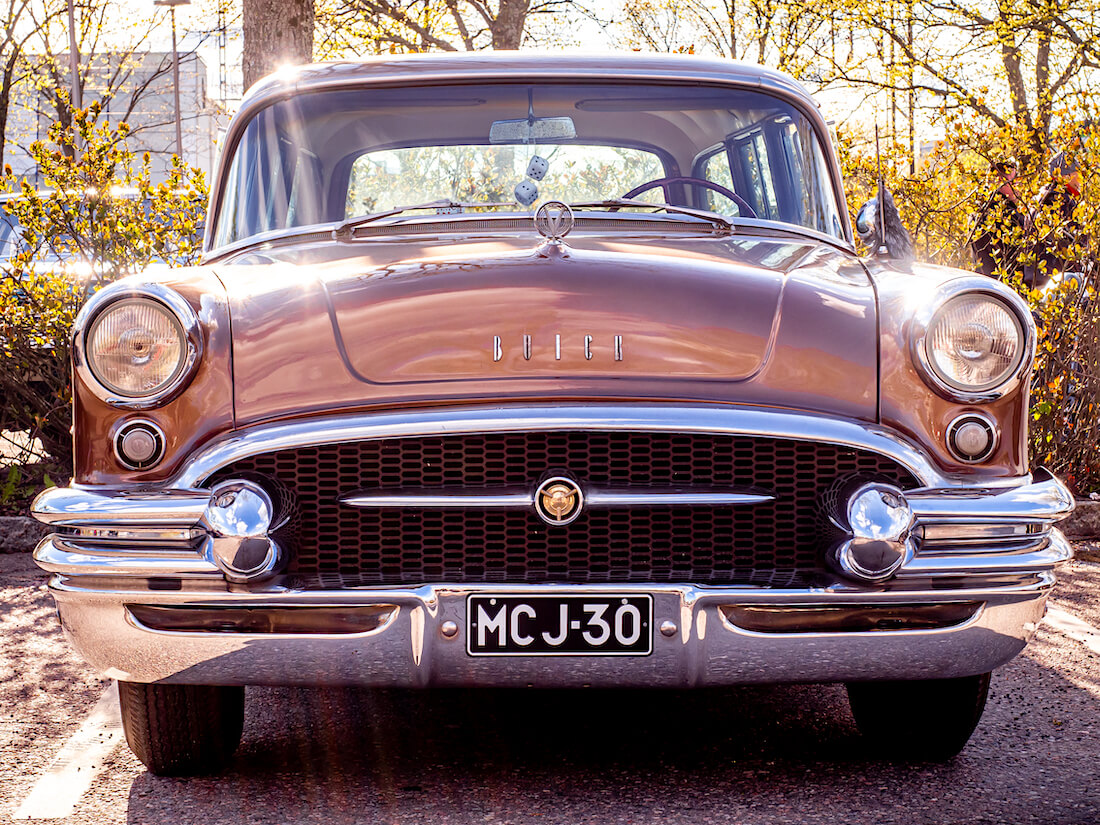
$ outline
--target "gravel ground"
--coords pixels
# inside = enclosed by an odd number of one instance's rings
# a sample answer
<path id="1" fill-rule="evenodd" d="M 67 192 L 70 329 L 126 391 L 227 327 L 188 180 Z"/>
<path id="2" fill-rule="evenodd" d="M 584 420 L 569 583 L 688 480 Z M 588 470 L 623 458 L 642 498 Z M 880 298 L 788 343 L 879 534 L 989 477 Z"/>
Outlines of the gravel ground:
<path id="1" fill-rule="evenodd" d="M 25 554 L 0 555 L 0 806 L 1 823 L 32 787 L 36 777 L 77 727 L 108 684 L 84 663 L 67 644 L 55 615 L 54 604 L 45 587 L 45 576 Z"/>
<path id="2" fill-rule="evenodd" d="M 1067 566 L 1061 569 L 1055 599 L 1059 606 L 1094 626 L 1100 629 L 1100 552 L 1096 552 L 1094 543 L 1092 554 L 1077 558 Z"/>
<path id="3" fill-rule="evenodd" d="M 892 765 L 866 759 L 840 687 L 816 685 L 742 688 L 691 692 L 555 691 L 412 691 L 251 689 L 244 742 L 231 769 L 219 779 L 170 780 L 149 776 L 124 746 L 116 750 L 67 823 L 238 823 L 613 823 L 864 823 L 876 825 L 1100 824 L 1100 725 L 1100 656 L 1045 627 L 1025 654 L 996 673 L 984 719 L 964 753 L 947 765 Z M 57 627 L 43 581 L 24 556 L 0 556 L 0 708 L 0 822 L 4 822 L 106 686 L 70 653 Z M 1100 627 L 1100 563 L 1073 562 L 1055 596 L 1056 605 Z"/>

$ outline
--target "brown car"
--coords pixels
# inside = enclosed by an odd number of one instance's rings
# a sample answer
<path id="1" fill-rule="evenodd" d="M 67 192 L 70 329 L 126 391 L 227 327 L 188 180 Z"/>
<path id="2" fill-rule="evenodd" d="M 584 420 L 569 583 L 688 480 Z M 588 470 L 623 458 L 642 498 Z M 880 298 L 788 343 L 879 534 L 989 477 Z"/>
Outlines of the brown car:
<path id="1" fill-rule="evenodd" d="M 214 770 L 231 757 L 241 735 L 245 685 L 510 686 L 686 686 L 799 681 L 847 683 L 854 716 L 871 743 L 906 757 L 948 758 L 962 748 L 982 713 L 991 671 L 1016 656 L 1034 633 L 1068 544 L 1053 524 L 1073 508 L 1067 490 L 1046 472 L 1029 473 L 1025 421 L 1035 336 L 1028 308 L 1001 284 L 962 271 L 857 256 L 834 148 L 816 105 L 792 79 L 757 67 L 693 57 L 500 55 L 405 57 L 307 67 L 253 89 L 230 127 L 213 187 L 203 265 L 154 279 L 130 278 L 99 291 L 78 318 L 75 334 L 75 476 L 70 486 L 41 494 L 34 514 L 56 530 L 37 548 L 70 639 L 91 664 L 119 682 L 128 743 L 154 773 Z"/>

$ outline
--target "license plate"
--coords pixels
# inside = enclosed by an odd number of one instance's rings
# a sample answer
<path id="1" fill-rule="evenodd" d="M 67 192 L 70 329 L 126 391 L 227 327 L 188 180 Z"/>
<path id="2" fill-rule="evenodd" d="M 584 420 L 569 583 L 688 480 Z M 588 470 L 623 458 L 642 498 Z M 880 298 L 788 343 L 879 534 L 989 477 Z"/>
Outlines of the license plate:
<path id="1" fill-rule="evenodd" d="M 588 596 L 534 595 L 469 595 L 467 602 L 467 653 L 472 656 L 551 656 L 555 655 L 646 656 L 652 652 L 652 597 L 648 595 L 609 595 Z"/>

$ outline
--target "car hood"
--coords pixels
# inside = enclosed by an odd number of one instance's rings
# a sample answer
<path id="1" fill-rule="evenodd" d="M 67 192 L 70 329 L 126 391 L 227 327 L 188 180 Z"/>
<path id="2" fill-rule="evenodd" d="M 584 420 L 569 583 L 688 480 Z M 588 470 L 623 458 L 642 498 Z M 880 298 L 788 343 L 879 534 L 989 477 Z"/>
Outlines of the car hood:
<path id="1" fill-rule="evenodd" d="M 874 419 L 877 399 L 877 339 L 874 294 L 864 269 L 854 256 L 813 240 L 739 235 L 726 237 L 650 238 L 571 237 L 563 244 L 535 243 L 530 236 L 484 239 L 380 240 L 343 244 L 311 243 L 246 255 L 216 268 L 229 293 L 238 422 L 343 408 L 456 400 L 498 401 L 537 397 L 668 399 L 768 404 Z"/>

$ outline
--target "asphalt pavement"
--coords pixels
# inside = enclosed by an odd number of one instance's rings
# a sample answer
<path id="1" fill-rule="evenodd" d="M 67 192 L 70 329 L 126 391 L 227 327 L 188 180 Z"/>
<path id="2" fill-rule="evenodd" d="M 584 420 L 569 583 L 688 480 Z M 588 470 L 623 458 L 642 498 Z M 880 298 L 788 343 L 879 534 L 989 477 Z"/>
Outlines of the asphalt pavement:
<path id="1" fill-rule="evenodd" d="M 1078 560 L 1062 570 L 1064 581 L 1051 600 L 1052 615 L 1024 654 L 995 673 L 985 716 L 967 748 L 949 764 L 890 764 L 870 759 L 849 715 L 843 688 L 833 685 L 760 686 L 702 691 L 447 690 L 443 691 L 249 689 L 245 737 L 231 768 L 220 778 L 166 779 L 149 775 L 124 745 L 89 724 L 111 703 L 102 697 L 109 686 L 71 652 L 57 625 L 44 578 L 25 555 L 0 556 L 0 824 L 27 813 L 30 793 L 64 762 L 63 782 L 46 797 L 72 792 L 75 806 L 63 823 L 235 823 L 564 823 L 821 823 L 1005 825 L 1100 822 L 1100 563 Z M 75 744 L 92 741 L 90 763 L 69 762 Z"/>

